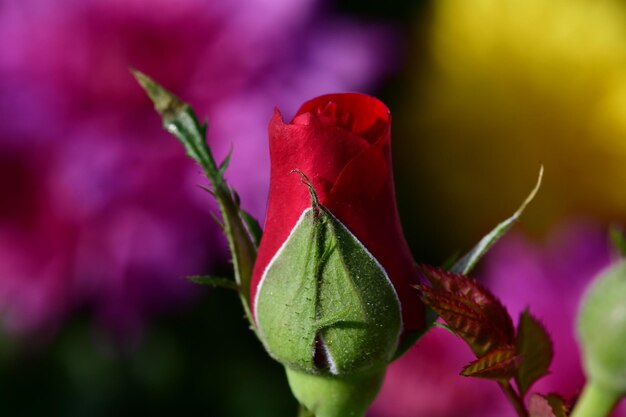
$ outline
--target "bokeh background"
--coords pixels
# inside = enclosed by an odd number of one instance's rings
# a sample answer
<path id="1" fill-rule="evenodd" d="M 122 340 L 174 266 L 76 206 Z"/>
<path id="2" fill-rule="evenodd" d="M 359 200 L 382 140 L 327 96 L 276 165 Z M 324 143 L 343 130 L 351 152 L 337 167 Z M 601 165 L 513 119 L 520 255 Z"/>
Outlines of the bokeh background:
<path id="1" fill-rule="evenodd" d="M 0 414 L 10 416 L 206 415 L 215 417 L 292 416 L 297 412 L 280 366 L 269 359 L 246 326 L 237 298 L 231 293 L 197 287 L 181 278 L 193 274 L 231 275 L 224 240 L 209 214 L 215 209 L 200 172 L 161 126 L 158 117 L 128 71 L 131 66 L 148 73 L 191 104 L 209 121 L 209 142 L 219 159 L 234 149 L 227 177 L 240 193 L 244 207 L 262 220 L 269 178 L 266 127 L 275 105 L 289 118 L 303 100 L 336 90 L 373 93 L 388 103 L 394 117 L 393 140 L 398 199 L 406 235 L 418 261 L 439 264 L 455 252 L 466 250 L 494 225 L 512 213 L 533 185 L 541 163 L 546 169 L 544 185 L 521 222 L 489 255 L 475 274 L 501 298 L 515 318 L 526 306 L 544 321 L 554 340 L 556 355 L 551 374 L 534 388 L 542 392 L 558 391 L 570 398 L 578 394 L 584 380 L 573 333 L 573 318 L 583 290 L 597 272 L 616 259 L 607 240 L 607 225 L 626 221 L 626 5 L 620 0 L 396 0 L 392 2 L 345 0 L 0 0 L 0 365 Z M 494 383 L 457 376 L 472 353 L 450 334 L 435 329 L 389 370 L 381 395 L 370 411 L 369 417 L 513 416 Z"/>

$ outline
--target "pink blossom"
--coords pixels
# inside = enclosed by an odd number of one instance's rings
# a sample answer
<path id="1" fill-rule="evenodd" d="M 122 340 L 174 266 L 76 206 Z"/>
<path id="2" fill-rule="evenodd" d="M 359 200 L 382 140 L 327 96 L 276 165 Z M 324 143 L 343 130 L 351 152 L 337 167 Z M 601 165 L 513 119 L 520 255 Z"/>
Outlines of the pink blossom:
<path id="1" fill-rule="evenodd" d="M 210 121 L 209 141 L 219 159 L 233 146 L 234 154 L 228 176 L 242 197 L 244 207 L 259 217 L 264 211 L 268 179 L 267 122 L 276 104 L 288 112 L 304 99 L 331 90 L 364 89 L 386 69 L 383 47 L 389 35 L 379 28 L 369 28 L 323 13 L 315 0 L 236 0 L 230 1 L 184 0 L 4 0 L 0 6 L 0 97 L 0 184 L 4 195 L 0 208 L 0 320 L 12 332 L 27 333 L 56 327 L 75 307 L 86 306 L 104 323 L 125 334 L 138 328 L 149 314 L 185 303 L 194 290 L 181 276 L 209 272 L 211 264 L 227 259 L 223 240 L 210 217 L 211 197 L 197 186 L 207 184 L 197 168 L 185 157 L 181 146 L 163 130 L 151 105 L 128 71 L 129 66 L 145 71 L 190 103 Z"/>

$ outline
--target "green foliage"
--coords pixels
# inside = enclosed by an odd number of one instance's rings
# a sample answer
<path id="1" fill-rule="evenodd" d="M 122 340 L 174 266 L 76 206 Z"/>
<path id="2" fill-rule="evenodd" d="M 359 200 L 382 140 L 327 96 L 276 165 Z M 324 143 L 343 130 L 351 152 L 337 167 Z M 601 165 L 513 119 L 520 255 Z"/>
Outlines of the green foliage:
<path id="1" fill-rule="evenodd" d="M 256 311 L 260 334 L 270 354 L 287 367 L 314 374 L 327 374 L 344 375 L 387 365 L 396 349 L 401 329 L 400 305 L 394 289 L 381 266 L 343 224 L 322 206 L 314 206 L 303 213 L 287 240 L 267 267 L 258 291 Z"/>
<path id="2" fill-rule="evenodd" d="M 464 339 L 473 351 L 479 357 L 493 349 L 506 347 L 514 344 L 514 331 L 512 322 L 508 313 L 497 298 L 488 290 L 470 278 L 424 265 L 421 269 L 431 286 L 420 286 L 419 288 L 423 302 L 430 307 L 441 316 L 455 333 Z"/>
<path id="3" fill-rule="evenodd" d="M 552 361 L 553 355 L 552 343 L 549 335 L 544 326 L 527 310 L 521 313 L 517 331 L 516 343 L 518 352 L 524 359 L 515 377 L 516 383 L 521 395 L 524 396 L 535 381 L 548 374 L 549 367 Z"/>
<path id="4" fill-rule="evenodd" d="M 133 74 L 153 102 L 156 110 L 162 117 L 164 128 L 178 139 L 183 145 L 188 156 L 198 163 L 204 171 L 213 188 L 208 190 L 215 198 L 219 206 L 221 216 L 223 221 L 218 223 L 226 236 L 233 261 L 236 285 L 240 289 L 239 293 L 243 307 L 253 329 L 254 323 L 249 307 L 250 282 L 256 254 L 257 242 L 260 235 L 260 229 L 250 225 L 254 223 L 249 215 L 240 208 L 239 199 L 235 192 L 227 184 L 223 175 L 228 166 L 232 151 L 228 155 L 221 164 L 217 164 L 206 142 L 207 123 L 200 124 L 197 117 L 190 106 L 162 87 L 149 77 L 139 71 L 133 70 Z"/>
<path id="5" fill-rule="evenodd" d="M 513 345 L 505 347 L 493 349 L 484 355 L 469 364 L 462 370 L 461 375 L 496 380 L 508 380 L 514 376 L 518 369 L 521 359 Z"/>
<path id="6" fill-rule="evenodd" d="M 528 205 L 535 197 L 541 185 L 544 170 L 542 165 L 540 169 L 536 185 L 518 209 L 513 215 L 497 225 L 493 230 L 483 237 L 473 249 L 454 264 L 450 271 L 456 273 L 463 274 L 467 274 L 472 271 L 475 266 L 478 262 L 488 251 L 518 220 Z"/>
<path id="7" fill-rule="evenodd" d="M 502 304 L 491 292 L 469 277 L 428 266 L 420 266 L 422 272 L 431 286 L 422 285 L 418 287 L 423 302 L 440 315 L 448 329 L 463 339 L 476 355 L 477 359 L 468 364 L 462 371 L 460 375 L 496 380 L 520 417 L 528 417 L 524 399 L 531 385 L 538 379 L 547 374 L 553 355 L 553 350 L 550 337 L 543 325 L 527 311 L 523 312 L 516 333 L 510 316 Z M 556 397 L 548 396 L 534 399 L 536 417 L 552 417 L 552 406 L 548 399 L 554 403 L 555 410 L 560 410 Z M 510 381 L 513 377 L 517 383 L 518 391 L 514 389 Z M 564 415 L 555 411 L 555 417 Z"/>

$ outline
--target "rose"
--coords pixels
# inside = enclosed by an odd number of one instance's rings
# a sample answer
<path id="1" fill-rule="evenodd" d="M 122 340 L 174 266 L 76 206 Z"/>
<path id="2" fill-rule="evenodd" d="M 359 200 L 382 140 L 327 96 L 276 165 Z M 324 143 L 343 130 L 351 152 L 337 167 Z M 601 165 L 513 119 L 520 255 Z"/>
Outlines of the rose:
<path id="1" fill-rule="evenodd" d="M 290 124 L 285 122 L 277 109 L 269 125 L 271 168 L 270 192 L 264 232 L 254 269 L 251 286 L 251 306 L 260 335 L 269 353 L 287 367 L 291 386 L 299 400 L 304 404 L 315 403 L 317 397 L 326 397 L 305 374 L 329 377 L 333 384 L 343 377 L 353 386 L 355 375 L 368 374 L 366 385 L 373 387 L 373 396 L 386 366 L 395 354 L 400 340 L 408 340 L 424 326 L 423 308 L 412 285 L 418 282 L 416 267 L 403 235 L 396 206 L 390 153 L 390 113 L 382 102 L 366 95 L 349 93 L 325 95 L 304 103 Z M 314 193 L 313 200 L 297 175 L 289 175 L 296 169 L 307 176 Z M 322 279 L 318 277 L 319 268 L 327 268 L 334 258 L 336 263 Z M 335 275 L 345 276 L 349 284 L 336 284 Z M 371 372 L 376 374 L 377 383 L 371 383 Z M 334 414 L 316 410 L 317 416 Z M 304 377 L 306 389 L 298 386 Z"/>
<path id="2" fill-rule="evenodd" d="M 325 206 L 350 229 L 386 270 L 399 296 L 402 306 L 404 333 L 419 331 L 423 325 L 423 312 L 422 307 L 411 285 L 417 282 L 417 274 L 412 257 L 404 238 L 396 207 L 391 164 L 390 141 L 390 113 L 386 106 L 375 98 L 360 94 L 349 93 L 324 95 L 311 100 L 302 106 L 291 123 L 286 124 L 277 109 L 269 125 L 271 175 L 268 205 L 263 237 L 260 245 L 252 279 L 251 298 L 253 304 L 262 273 L 276 252 L 284 242 L 303 211 L 310 205 L 308 191 L 300 185 L 299 178 L 289 174 L 294 169 L 298 169 L 307 175 L 315 188 L 321 204 Z"/>

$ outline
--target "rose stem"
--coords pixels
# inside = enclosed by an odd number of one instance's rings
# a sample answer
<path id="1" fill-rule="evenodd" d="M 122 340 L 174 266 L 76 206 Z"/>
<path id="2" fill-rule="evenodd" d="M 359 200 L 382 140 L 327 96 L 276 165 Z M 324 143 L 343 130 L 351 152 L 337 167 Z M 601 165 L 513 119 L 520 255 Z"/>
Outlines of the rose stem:
<path id="1" fill-rule="evenodd" d="M 577 402 L 572 414 L 571 417 L 604 417 L 608 416 L 617 403 L 620 397 L 619 393 L 600 385 L 595 382 L 590 380 L 586 384 L 581 396 Z"/>
<path id="2" fill-rule="evenodd" d="M 517 413 L 519 417 L 528 417 L 528 413 L 524 404 L 522 400 L 514 389 L 511 385 L 509 381 L 500 381 L 499 384 L 502 390 L 505 394 L 513 406 Z"/>

